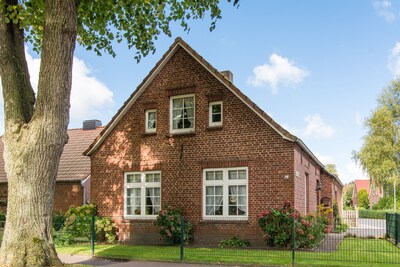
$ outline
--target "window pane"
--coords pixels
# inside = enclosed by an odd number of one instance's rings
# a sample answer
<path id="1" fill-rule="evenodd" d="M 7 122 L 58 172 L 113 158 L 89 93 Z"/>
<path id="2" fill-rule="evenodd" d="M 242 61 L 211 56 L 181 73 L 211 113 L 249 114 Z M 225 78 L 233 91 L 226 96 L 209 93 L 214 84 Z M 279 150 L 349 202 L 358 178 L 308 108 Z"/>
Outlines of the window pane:
<path id="1" fill-rule="evenodd" d="M 229 171 L 228 174 L 229 175 L 228 179 L 230 180 L 234 180 L 238 179 L 237 176 L 238 176 L 237 171 Z"/>
<path id="2" fill-rule="evenodd" d="M 244 195 L 245 197 L 246 193 L 246 186 L 244 185 L 240 185 L 242 186 L 238 186 L 238 195 Z"/>
<path id="3" fill-rule="evenodd" d="M 149 129 L 156 129 L 156 121 L 150 121 L 149 119 L 147 127 Z"/>
<path id="4" fill-rule="evenodd" d="M 206 197 L 206 205 L 213 205 L 214 203 L 214 197 L 213 196 L 209 197 L 210 196 Z"/>
<path id="5" fill-rule="evenodd" d="M 185 115 L 189 118 L 193 118 L 194 116 L 194 109 L 192 108 L 187 108 L 185 109 L 186 113 Z"/>
<path id="6" fill-rule="evenodd" d="M 215 180 L 214 176 L 214 172 L 210 171 L 207 171 L 206 174 L 206 180 Z"/>
<path id="7" fill-rule="evenodd" d="M 148 119 L 151 120 L 155 120 L 156 118 L 156 112 L 149 112 L 148 115 Z"/>
<path id="8" fill-rule="evenodd" d="M 224 195 L 223 194 L 223 187 L 222 186 L 219 186 L 215 187 L 215 195 L 220 196 Z"/>
<path id="9" fill-rule="evenodd" d="M 188 98 L 184 98 L 184 103 L 185 107 L 194 107 L 194 97 L 186 97 Z"/>
<path id="10" fill-rule="evenodd" d="M 173 99 L 173 109 L 178 108 L 182 108 L 183 106 L 183 99 L 181 98 L 177 98 L 179 99 Z"/>
<path id="11" fill-rule="evenodd" d="M 238 173 L 238 179 L 246 179 L 247 177 L 246 178 L 247 174 L 246 176 L 246 170 L 239 170 Z"/>
<path id="12" fill-rule="evenodd" d="M 221 114 L 213 114 L 212 117 L 212 122 L 221 122 Z"/>
<path id="13" fill-rule="evenodd" d="M 141 181 L 141 175 L 139 174 L 130 174 L 128 175 L 127 176 L 127 183 L 140 183 Z"/>
<path id="14" fill-rule="evenodd" d="M 213 195 L 214 195 L 214 186 L 207 186 L 206 189 L 206 196 Z"/>
<path id="15" fill-rule="evenodd" d="M 160 182 L 160 175 L 161 174 L 158 173 L 154 174 L 154 182 Z"/>
<path id="16" fill-rule="evenodd" d="M 193 128 L 194 123 L 194 119 L 192 118 L 188 118 L 190 119 L 185 119 L 184 129 L 185 128 Z"/>
<path id="17" fill-rule="evenodd" d="M 223 180 L 223 172 L 221 171 L 216 171 L 215 174 L 215 180 Z"/>
<path id="18" fill-rule="evenodd" d="M 146 188 L 146 204 L 145 211 L 146 215 L 155 215 L 159 212 L 160 208 L 160 188 Z"/>
<path id="19" fill-rule="evenodd" d="M 221 104 L 214 104 L 216 105 L 212 105 L 212 111 L 213 115 L 215 113 L 221 113 Z"/>
<path id="20" fill-rule="evenodd" d="M 176 109 L 178 110 L 174 110 L 173 113 L 173 118 L 174 120 L 181 119 L 182 117 L 182 110 L 180 109 Z"/>

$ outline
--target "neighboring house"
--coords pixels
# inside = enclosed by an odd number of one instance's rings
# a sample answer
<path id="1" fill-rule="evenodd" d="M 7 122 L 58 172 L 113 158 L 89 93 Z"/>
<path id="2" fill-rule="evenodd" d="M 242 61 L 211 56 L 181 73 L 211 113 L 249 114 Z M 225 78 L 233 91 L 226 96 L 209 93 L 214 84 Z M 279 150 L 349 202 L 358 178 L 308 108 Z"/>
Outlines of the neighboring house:
<path id="1" fill-rule="evenodd" d="M 249 239 L 254 244 L 264 244 L 258 225 L 258 215 L 267 209 L 281 207 L 287 201 L 294 203 L 295 208 L 304 214 L 314 212 L 323 199 L 328 206 L 334 201 L 340 202 L 342 184 L 338 178 L 328 173 L 321 163 L 302 141 L 285 130 L 233 85 L 231 72 L 220 73 L 208 63 L 181 39 L 177 38 L 170 48 L 116 114 L 85 153 L 91 160 L 91 201 L 96 204 L 100 215 L 111 216 L 115 223 L 120 241 L 139 243 L 160 243 L 160 237 L 153 222 L 161 208 L 166 205 L 182 209 L 185 217 L 193 224 L 194 242 L 198 244 L 217 244 L 223 237 L 229 238 L 235 235 Z"/>
<path id="2" fill-rule="evenodd" d="M 92 120 L 88 121 L 84 121 L 83 128 L 77 129 L 68 129 L 68 142 L 65 146 L 61 157 L 57 177 L 54 200 L 54 211 L 60 212 L 64 212 L 68 210 L 70 206 L 79 206 L 90 201 L 90 159 L 82 154 L 98 135 L 104 127 L 101 127 L 101 122 L 97 120 Z M 3 150 L 4 149 L 2 140 L 0 142 L 0 196 L 1 210 L 6 210 L 7 196 L 7 177 L 4 169 Z"/>
<path id="3" fill-rule="evenodd" d="M 368 192 L 368 196 L 370 204 L 370 208 L 371 207 L 379 201 L 383 196 L 383 192 L 381 188 L 376 186 L 369 180 L 363 179 L 365 180 L 354 180 L 354 188 L 352 198 L 353 204 L 356 209 L 358 206 L 358 192 L 363 189 L 364 189 Z"/>

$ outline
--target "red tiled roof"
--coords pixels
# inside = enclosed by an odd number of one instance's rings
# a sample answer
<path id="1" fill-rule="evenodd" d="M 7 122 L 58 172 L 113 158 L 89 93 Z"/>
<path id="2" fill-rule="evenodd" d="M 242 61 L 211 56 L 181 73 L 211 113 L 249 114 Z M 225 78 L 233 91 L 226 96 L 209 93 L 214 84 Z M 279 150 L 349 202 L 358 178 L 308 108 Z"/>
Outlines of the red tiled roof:
<path id="1" fill-rule="evenodd" d="M 68 142 L 65 146 L 60 161 L 57 178 L 57 181 L 68 181 L 81 180 L 86 178 L 90 173 L 90 158 L 83 155 L 83 153 L 99 134 L 104 127 L 98 127 L 92 130 L 74 129 L 68 129 Z M 0 182 L 6 182 L 7 180 L 5 171 L 4 166 L 3 153 L 4 147 L 2 141 L 0 141 Z"/>
<path id="2" fill-rule="evenodd" d="M 358 192 L 363 189 L 365 189 L 369 194 L 370 190 L 370 180 L 357 180 L 353 181 L 355 182 L 355 187 L 356 187 Z"/>

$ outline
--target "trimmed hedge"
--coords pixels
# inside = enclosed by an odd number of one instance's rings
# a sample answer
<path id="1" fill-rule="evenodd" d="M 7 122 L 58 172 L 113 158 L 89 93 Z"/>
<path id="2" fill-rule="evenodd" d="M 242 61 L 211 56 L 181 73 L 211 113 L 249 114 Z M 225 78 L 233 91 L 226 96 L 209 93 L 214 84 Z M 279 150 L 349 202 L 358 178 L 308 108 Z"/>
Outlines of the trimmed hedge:
<path id="1" fill-rule="evenodd" d="M 392 210 L 375 210 L 363 209 L 359 209 L 358 213 L 359 217 L 359 218 L 378 219 L 386 219 L 386 213 L 394 213 L 394 211 Z M 395 213 L 400 213 L 400 211 L 398 211 Z"/>

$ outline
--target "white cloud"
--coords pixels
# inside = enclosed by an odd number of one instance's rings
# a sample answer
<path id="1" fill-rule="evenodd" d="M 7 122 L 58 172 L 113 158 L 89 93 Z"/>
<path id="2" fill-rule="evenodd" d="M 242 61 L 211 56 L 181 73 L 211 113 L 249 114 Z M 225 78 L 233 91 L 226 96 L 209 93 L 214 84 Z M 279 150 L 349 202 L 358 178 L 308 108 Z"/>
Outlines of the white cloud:
<path id="1" fill-rule="evenodd" d="M 308 71 L 297 66 L 287 58 L 274 53 L 269 57 L 269 63 L 257 66 L 253 70 L 254 76 L 248 78 L 248 84 L 256 87 L 269 86 L 274 94 L 278 93 L 278 87 L 280 83 L 286 86 L 295 86 L 301 83 L 306 76 L 309 75 Z"/>
<path id="2" fill-rule="evenodd" d="M 302 133 L 305 137 L 310 138 L 321 139 L 328 138 L 332 137 L 335 133 L 335 129 L 331 126 L 327 124 L 322 120 L 321 116 L 317 113 L 316 114 L 305 117 L 306 126 Z"/>
<path id="3" fill-rule="evenodd" d="M 77 125 L 81 125 L 84 119 L 92 119 L 94 118 L 99 119 L 104 110 L 105 109 L 112 106 L 113 102 L 113 92 L 105 85 L 95 77 L 92 75 L 92 71 L 84 61 L 78 58 L 74 57 L 72 76 L 71 106 L 70 111 L 70 124 Z M 30 74 L 30 80 L 35 92 L 37 92 L 40 66 L 40 58 L 33 58 L 26 49 L 26 58 Z M 1 93 L 0 102 L 1 107 L 0 110 L 0 118 L 3 118 L 3 98 Z M 4 132 L 4 121 L 0 120 L 0 132 Z M 0 84 L 0 90 L 2 90 L 1 83 Z"/>
<path id="4" fill-rule="evenodd" d="M 389 70 L 395 75 L 393 76 L 399 76 L 400 74 L 400 42 L 396 42 L 395 46 L 390 50 L 388 66 Z"/>
<path id="5" fill-rule="evenodd" d="M 377 14 L 382 17 L 388 22 L 393 22 L 395 19 L 396 21 L 396 16 L 392 8 L 392 4 L 391 1 L 387 0 L 377 0 L 373 1 L 373 6 Z"/>

